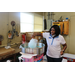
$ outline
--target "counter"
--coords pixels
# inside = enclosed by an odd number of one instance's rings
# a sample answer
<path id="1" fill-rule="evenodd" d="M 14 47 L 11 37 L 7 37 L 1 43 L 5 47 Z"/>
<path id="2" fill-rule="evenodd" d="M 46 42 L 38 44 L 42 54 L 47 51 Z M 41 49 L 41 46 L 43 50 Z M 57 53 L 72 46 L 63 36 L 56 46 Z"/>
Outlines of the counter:
<path id="1" fill-rule="evenodd" d="M 5 47 L 0 48 L 0 60 L 1 60 L 5 59 L 9 57 L 13 57 L 15 63 L 16 59 L 16 57 L 17 53 L 21 52 L 21 49 L 19 49 L 19 46 L 17 46 L 7 49 L 3 48 Z"/>
<path id="2" fill-rule="evenodd" d="M 4 48 L 0 48 L 0 57 L 10 54 L 14 53 L 15 51 L 15 49 L 13 48 L 6 49 Z"/>

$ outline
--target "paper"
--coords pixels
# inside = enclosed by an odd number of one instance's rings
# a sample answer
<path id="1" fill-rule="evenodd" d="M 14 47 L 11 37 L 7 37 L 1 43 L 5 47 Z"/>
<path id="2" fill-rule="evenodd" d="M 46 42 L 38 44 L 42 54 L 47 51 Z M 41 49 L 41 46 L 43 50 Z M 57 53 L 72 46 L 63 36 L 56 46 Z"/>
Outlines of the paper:
<path id="1" fill-rule="evenodd" d="M 12 48 L 9 46 L 5 46 L 6 49 Z"/>
<path id="2" fill-rule="evenodd" d="M 73 54 L 65 53 L 61 56 L 65 57 L 75 59 L 75 55 Z"/>
<path id="3" fill-rule="evenodd" d="M 21 58 L 22 57 L 29 58 L 33 58 L 31 57 L 38 55 L 36 54 L 29 54 L 20 52 L 20 54 L 22 54 Z"/>
<path id="4" fill-rule="evenodd" d="M 66 61 L 68 60 L 63 58 L 62 62 L 68 62 Z"/>

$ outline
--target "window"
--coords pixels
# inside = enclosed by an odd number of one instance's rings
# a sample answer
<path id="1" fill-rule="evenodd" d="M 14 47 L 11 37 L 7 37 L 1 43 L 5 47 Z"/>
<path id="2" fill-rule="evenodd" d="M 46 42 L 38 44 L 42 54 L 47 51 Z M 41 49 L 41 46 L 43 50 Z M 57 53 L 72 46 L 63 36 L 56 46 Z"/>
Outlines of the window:
<path id="1" fill-rule="evenodd" d="M 43 17 L 41 16 L 35 15 L 34 18 L 34 30 L 35 32 L 39 32 L 43 30 Z"/>
<path id="2" fill-rule="evenodd" d="M 33 31 L 34 21 L 34 16 L 30 14 L 24 13 L 20 13 L 20 32 L 24 33 L 25 32 L 32 32 Z"/>
<path id="3" fill-rule="evenodd" d="M 34 32 L 32 31 L 36 32 L 39 32 L 43 30 L 43 16 L 33 14 L 27 13 L 20 13 L 20 31 L 21 33 L 28 32 Z"/>

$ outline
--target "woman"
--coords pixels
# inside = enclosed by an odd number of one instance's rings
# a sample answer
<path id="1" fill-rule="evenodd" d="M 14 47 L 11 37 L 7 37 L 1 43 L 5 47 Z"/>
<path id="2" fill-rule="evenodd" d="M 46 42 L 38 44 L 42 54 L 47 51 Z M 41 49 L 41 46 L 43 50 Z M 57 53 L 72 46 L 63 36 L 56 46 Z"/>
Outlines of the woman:
<path id="1" fill-rule="evenodd" d="M 60 35 L 60 29 L 58 25 L 54 25 L 50 28 L 49 33 L 44 33 L 38 34 L 36 35 L 40 35 L 44 37 L 45 38 L 46 38 L 48 48 L 47 46 L 47 50 L 46 55 L 47 57 L 47 61 L 50 62 L 61 62 L 62 60 L 62 56 L 64 52 L 67 47 L 66 43 L 62 35 Z M 61 49 L 61 44 L 63 47 L 62 51 Z M 34 34 L 34 36 L 35 36 L 35 35 Z"/>

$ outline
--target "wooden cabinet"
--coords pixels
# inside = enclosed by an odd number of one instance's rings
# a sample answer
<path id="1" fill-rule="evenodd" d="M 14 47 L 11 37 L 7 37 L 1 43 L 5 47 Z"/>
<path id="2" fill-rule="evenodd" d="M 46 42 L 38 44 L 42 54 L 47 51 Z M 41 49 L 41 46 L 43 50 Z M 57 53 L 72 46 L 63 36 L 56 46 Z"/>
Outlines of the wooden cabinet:
<path id="1" fill-rule="evenodd" d="M 69 22 L 68 21 L 64 21 L 63 24 L 63 34 L 68 35 L 69 33 Z"/>
<path id="2" fill-rule="evenodd" d="M 69 34 L 69 21 L 65 21 L 63 22 L 53 22 L 53 25 L 58 25 L 60 28 L 60 34 L 67 35 Z"/>

